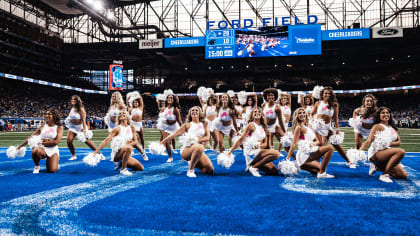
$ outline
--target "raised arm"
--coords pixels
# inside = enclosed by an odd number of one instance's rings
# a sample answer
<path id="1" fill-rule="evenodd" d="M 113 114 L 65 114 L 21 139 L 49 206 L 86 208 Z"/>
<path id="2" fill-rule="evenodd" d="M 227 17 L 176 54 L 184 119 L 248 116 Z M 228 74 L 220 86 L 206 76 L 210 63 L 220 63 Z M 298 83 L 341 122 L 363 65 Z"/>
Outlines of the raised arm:
<path id="1" fill-rule="evenodd" d="M 320 102 L 318 102 L 320 101 L 316 102 L 311 112 L 311 117 L 315 118 L 315 115 L 318 108 Z"/>

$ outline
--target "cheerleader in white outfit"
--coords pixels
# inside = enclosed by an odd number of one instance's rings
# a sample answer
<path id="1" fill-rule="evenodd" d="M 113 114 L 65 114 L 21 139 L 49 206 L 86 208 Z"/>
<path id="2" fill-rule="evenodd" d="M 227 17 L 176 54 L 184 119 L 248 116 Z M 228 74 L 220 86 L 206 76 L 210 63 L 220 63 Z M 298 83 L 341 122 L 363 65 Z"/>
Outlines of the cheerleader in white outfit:
<path id="1" fill-rule="evenodd" d="M 360 127 L 354 127 L 355 140 L 356 148 L 360 148 L 362 144 L 363 138 L 367 139 L 369 137 L 371 129 L 372 129 L 374 121 L 374 114 L 377 110 L 375 97 L 371 94 L 368 94 L 363 98 L 362 102 L 362 106 L 354 110 L 353 115 L 353 119 L 356 119 L 360 115 L 361 125 Z"/>
<path id="2" fill-rule="evenodd" d="M 193 106 L 189 111 L 187 117 L 187 123 L 183 124 L 176 132 L 166 137 L 161 143 L 164 144 L 168 142 L 181 134 L 185 134 L 184 138 L 184 142 L 180 152 L 183 160 L 188 161 L 189 165 L 187 176 L 190 177 L 196 177 L 194 170 L 195 168 L 199 169 L 202 173 L 207 174 L 213 174 L 214 168 L 212 162 L 204 152 L 205 149 L 203 143 L 209 141 L 210 137 L 209 127 L 204 119 L 204 115 L 201 110 L 199 106 Z"/>
<path id="3" fill-rule="evenodd" d="M 259 170 L 264 172 L 268 175 L 277 175 L 278 171 L 276 167 L 273 162 L 274 161 L 279 158 L 280 154 L 278 151 L 270 149 L 266 149 L 268 146 L 268 139 L 266 133 L 266 127 L 265 118 L 261 108 L 256 108 L 252 111 L 249 124 L 246 126 L 244 131 L 240 138 L 234 145 L 227 155 L 230 156 L 234 150 L 242 144 L 244 145 L 244 155 L 246 159 L 246 170 L 250 172 L 254 176 L 261 177 Z"/>
<path id="4" fill-rule="evenodd" d="M 395 148 L 401 145 L 401 141 L 397 131 L 398 130 L 392 118 L 390 109 L 385 107 L 379 107 L 374 116 L 374 125 L 367 140 L 362 145 L 359 150 L 365 150 L 370 145 L 371 145 L 368 151 L 368 158 L 371 163 L 369 171 L 369 175 L 374 175 L 375 171 L 378 170 L 383 171 L 378 180 L 389 183 L 393 182 L 390 177 L 391 176 L 396 179 L 407 179 L 408 176 L 400 162 L 405 157 L 405 150 L 400 148 Z M 380 148 L 379 145 L 375 145 L 375 138 L 379 138 L 379 132 L 381 132 L 382 136 L 386 136 L 390 137 L 390 143 L 384 148 Z"/>
<path id="5" fill-rule="evenodd" d="M 281 146 L 280 139 L 284 134 L 286 130 L 282 121 L 283 118 L 281 109 L 279 105 L 275 103 L 278 97 L 278 93 L 277 89 L 272 88 L 268 88 L 263 91 L 263 96 L 266 101 L 262 106 L 263 112 L 267 120 L 267 128 L 268 132 L 269 148 L 273 147 L 273 136 L 276 136 L 279 142 L 278 150 L 281 151 Z"/>
<path id="6" fill-rule="evenodd" d="M 211 95 L 207 101 L 207 102 L 203 107 L 205 119 L 208 125 L 211 137 L 210 142 L 210 145 L 212 145 L 212 141 L 211 139 L 213 139 L 213 146 L 212 146 L 213 150 L 216 150 L 217 145 L 218 141 L 217 140 L 217 136 L 215 131 L 213 122 L 217 117 L 217 107 L 216 105 L 218 101 L 218 97 L 215 95 Z"/>
<path id="7" fill-rule="evenodd" d="M 245 124 L 247 124 L 251 115 L 252 110 L 257 107 L 258 107 L 257 100 L 258 102 L 257 96 L 255 93 L 251 95 L 248 95 L 247 98 L 247 102 L 243 109 L 242 110 L 242 118 Z"/>
<path id="8" fill-rule="evenodd" d="M 288 126 L 290 120 L 291 114 L 291 95 L 286 93 L 281 93 L 280 98 L 279 104 L 282 112 L 282 121 L 284 125 L 285 129 L 286 133 L 287 132 Z"/>
<path id="9" fill-rule="evenodd" d="M 21 144 L 16 148 L 19 149 L 27 144 L 29 139 L 33 136 L 37 136 L 40 135 L 40 143 L 39 143 L 32 147 L 32 158 L 35 165 L 33 172 L 34 174 L 38 174 L 40 170 L 40 159 L 47 159 L 46 162 L 47 172 L 52 173 L 56 173 L 59 169 L 59 150 L 58 145 L 60 142 L 63 135 L 63 129 L 61 120 L 58 111 L 54 109 L 50 109 L 44 113 L 44 124 L 40 127 L 29 137 Z"/>
<path id="10" fill-rule="evenodd" d="M 162 138 L 164 139 L 171 134 L 175 133 L 179 128 L 182 123 L 181 121 L 181 117 L 179 107 L 179 103 L 177 98 L 175 95 L 171 94 L 172 95 L 168 95 L 166 100 L 165 107 L 164 111 L 161 113 L 158 121 L 157 128 L 163 131 L 163 136 Z M 171 151 L 171 147 L 170 143 L 165 143 L 166 149 L 169 157 L 167 161 L 168 162 L 173 162 L 173 159 Z"/>
<path id="11" fill-rule="evenodd" d="M 141 146 L 137 144 L 133 146 L 143 155 L 143 160 L 147 161 L 149 160 L 144 150 L 144 145 L 143 126 L 142 119 L 143 115 L 143 111 L 144 105 L 143 100 L 140 94 L 136 92 L 134 92 L 134 93 L 128 102 L 129 108 L 129 113 L 131 117 L 131 121 L 134 127 L 136 132 L 137 138 L 140 142 Z"/>
<path id="12" fill-rule="evenodd" d="M 86 123 L 86 112 L 80 97 L 76 95 L 72 95 L 70 102 L 71 109 L 69 114 L 65 121 L 65 126 L 69 129 L 67 135 L 67 145 L 72 155 L 72 157 L 68 160 L 76 160 L 77 158 L 75 152 L 75 148 L 73 144 L 73 141 L 76 135 L 86 135 L 86 131 L 88 130 Z M 86 138 L 85 144 L 89 146 L 92 150 L 96 150 L 95 144 L 90 140 Z"/>
<path id="13" fill-rule="evenodd" d="M 236 122 L 238 126 L 239 129 L 241 129 L 243 124 L 242 116 L 243 108 L 241 104 L 239 103 L 237 95 L 236 95 L 231 98 L 234 105 L 237 116 Z"/>
<path id="14" fill-rule="evenodd" d="M 124 101 L 120 92 L 114 92 L 111 97 L 111 100 L 109 109 L 104 119 L 105 124 L 108 126 L 108 130 L 109 134 L 116 126 L 117 128 L 117 118 L 120 111 L 126 110 L 126 106 L 124 105 Z"/>
<path id="15" fill-rule="evenodd" d="M 303 147 L 299 149 L 297 153 L 295 162 L 300 168 L 308 171 L 312 173 L 317 173 L 317 178 L 334 178 L 334 176 L 326 173 L 327 164 L 328 165 L 333 153 L 333 146 L 321 146 L 321 142 L 317 137 L 314 132 L 309 126 L 308 113 L 302 107 L 295 110 L 293 114 L 293 125 L 292 127 L 294 136 L 292 145 L 291 145 L 286 159 L 289 160 L 299 142 L 302 142 L 298 145 L 308 145 L 307 150 Z M 321 156 L 323 161 L 320 163 Z"/>
<path id="16" fill-rule="evenodd" d="M 220 99 L 219 103 L 217 107 L 218 117 L 213 121 L 215 131 L 216 130 L 219 148 L 221 154 L 224 150 L 224 135 L 228 135 L 231 137 L 234 135 L 235 131 L 239 132 L 236 121 L 236 112 L 232 101 L 227 94 L 223 94 Z M 229 145 L 232 147 L 231 138 Z"/>
<path id="17" fill-rule="evenodd" d="M 301 107 L 303 107 L 309 116 L 311 115 L 314 105 L 314 99 L 312 95 L 311 94 L 307 94 L 305 95 L 303 94 L 298 96 L 300 96 L 300 103 Z M 311 119 L 311 117 L 308 118 Z"/>
<path id="18" fill-rule="evenodd" d="M 336 97 L 332 88 L 330 87 L 324 87 L 320 94 L 321 100 L 316 103 L 313 109 L 311 116 L 315 119 L 322 119 L 326 124 L 318 130 L 315 130 L 317 137 L 321 142 L 322 145 L 326 145 L 330 136 L 333 135 L 332 122 L 334 122 L 336 129 L 336 134 L 340 134 L 339 127 L 338 116 L 339 106 Z M 349 158 L 348 158 L 344 149 L 341 145 L 332 145 L 345 160 L 348 167 L 352 168 L 356 168 L 356 163 L 350 163 Z"/>
<path id="19" fill-rule="evenodd" d="M 125 175 L 133 175 L 127 168 L 127 167 L 134 171 L 143 171 L 144 169 L 143 165 L 139 161 L 132 157 L 131 157 L 133 149 L 132 147 L 137 144 L 137 137 L 135 134 L 135 130 L 131 123 L 129 115 L 127 111 L 124 110 L 118 113 L 117 120 L 117 124 L 115 128 L 110 132 L 108 136 L 101 144 L 93 154 L 95 155 L 111 141 L 121 143 L 118 145 L 110 145 L 115 147 L 114 148 L 111 153 L 111 159 L 117 166 L 116 170 L 121 166 L 120 174 Z"/>

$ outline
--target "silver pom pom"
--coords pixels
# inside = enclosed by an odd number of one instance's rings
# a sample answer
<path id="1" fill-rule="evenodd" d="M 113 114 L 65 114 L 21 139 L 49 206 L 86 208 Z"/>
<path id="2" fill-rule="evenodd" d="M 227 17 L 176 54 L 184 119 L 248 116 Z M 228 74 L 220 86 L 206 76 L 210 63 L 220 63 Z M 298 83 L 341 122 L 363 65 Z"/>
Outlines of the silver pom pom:
<path id="1" fill-rule="evenodd" d="M 33 135 L 35 136 L 31 136 L 28 140 L 28 144 L 30 147 L 32 149 L 39 146 L 39 144 L 40 146 L 42 142 L 41 137 L 40 135 Z"/>
<path id="2" fill-rule="evenodd" d="M 22 147 L 19 149 L 17 149 L 16 156 L 17 157 L 24 157 L 26 153 L 26 147 Z"/>
<path id="3" fill-rule="evenodd" d="M 164 154 L 166 149 L 165 148 L 163 145 L 158 142 L 151 142 L 149 145 L 149 151 L 154 155 L 162 155 Z"/>
<path id="4" fill-rule="evenodd" d="M 229 169 L 233 164 L 235 160 L 234 159 L 234 155 L 232 155 L 228 156 L 226 152 L 219 154 L 217 158 L 217 164 L 227 169 Z"/>
<path id="5" fill-rule="evenodd" d="M 321 91 L 325 88 L 322 86 L 317 86 L 319 85 L 315 86 L 312 92 L 312 95 L 314 98 L 319 100 L 321 97 Z"/>
<path id="6" fill-rule="evenodd" d="M 326 125 L 324 120 L 320 118 L 316 118 L 309 121 L 310 125 L 315 132 L 317 132 L 323 129 L 325 126 Z"/>
<path id="7" fill-rule="evenodd" d="M 198 143 L 198 139 L 197 136 L 189 134 L 188 132 L 187 134 L 185 134 L 179 137 L 179 142 L 183 145 L 181 146 L 188 147 L 189 147 L 193 145 L 194 144 Z"/>
<path id="8" fill-rule="evenodd" d="M 127 95 L 129 102 L 129 106 L 132 107 L 133 107 L 133 104 L 134 100 L 135 100 L 141 97 L 140 92 L 139 94 L 136 90 L 135 92 L 131 92 L 131 96 L 129 97 L 127 93 Z"/>
<path id="9" fill-rule="evenodd" d="M 350 118 L 348 121 L 349 125 L 354 128 L 356 129 L 360 129 L 361 126 L 362 128 L 362 123 L 361 118 L 360 116 L 356 116 L 356 118 Z"/>
<path id="10" fill-rule="evenodd" d="M 352 148 L 354 149 L 350 149 L 346 152 L 348 159 L 349 157 L 350 163 L 355 163 L 356 165 L 359 161 L 363 163 L 366 161 L 367 157 L 366 153 L 364 151 L 360 151 L 356 149 Z"/>
<path id="11" fill-rule="evenodd" d="M 284 136 L 282 137 L 281 137 L 280 141 L 282 145 L 282 146 L 286 147 L 290 147 L 292 145 L 293 141 L 293 136 L 292 132 L 286 132 Z"/>
<path id="12" fill-rule="evenodd" d="M 278 95 L 276 102 L 279 102 L 281 98 L 282 92 L 282 90 L 281 89 L 277 89 Z"/>
<path id="13" fill-rule="evenodd" d="M 126 138 L 119 136 L 117 136 L 113 138 L 111 142 L 111 148 L 113 152 L 118 152 L 119 149 L 126 145 L 127 141 Z"/>
<path id="14" fill-rule="evenodd" d="M 244 146 L 244 155 L 249 159 L 253 159 L 259 154 L 260 150 L 260 142 L 255 138 L 251 137 L 246 139 L 243 146 Z"/>
<path id="15" fill-rule="evenodd" d="M 301 102 L 301 98 L 302 100 L 305 95 L 305 93 L 301 92 L 299 92 L 297 96 L 298 96 L 298 104 L 302 103 Z"/>
<path id="16" fill-rule="evenodd" d="M 383 130 L 385 131 L 380 131 L 375 134 L 375 138 L 372 144 L 373 148 L 377 150 L 383 150 L 390 146 L 390 145 L 392 141 L 392 136 L 391 132 L 388 131 L 390 130 Z"/>
<path id="17" fill-rule="evenodd" d="M 102 159 L 100 154 L 98 154 L 94 155 L 93 151 L 92 153 L 90 153 L 86 156 L 83 158 L 83 162 L 88 166 L 93 167 L 97 166 L 98 164 L 101 160 Z"/>
<path id="18" fill-rule="evenodd" d="M 162 130 L 166 130 L 167 126 L 166 120 L 165 118 L 160 116 L 158 119 L 158 121 L 156 127 L 157 129 Z"/>
<path id="19" fill-rule="evenodd" d="M 77 132 L 77 138 L 79 142 L 83 143 L 87 141 L 86 137 L 83 132 L 79 132 L 78 134 Z"/>
<path id="20" fill-rule="evenodd" d="M 319 149 L 318 148 L 314 142 L 306 140 L 302 140 L 298 142 L 298 145 L 299 151 L 303 151 L 302 152 L 307 154 L 310 153 L 315 152 Z"/>
<path id="21" fill-rule="evenodd" d="M 91 140 L 93 136 L 93 132 L 91 130 L 87 130 L 86 133 L 86 139 Z"/>
<path id="22" fill-rule="evenodd" d="M 246 105 L 247 101 L 247 97 L 248 97 L 247 93 L 244 91 L 240 91 L 238 94 L 238 102 L 242 105 Z"/>
<path id="23" fill-rule="evenodd" d="M 298 174 L 299 170 L 296 166 L 294 162 L 294 161 L 287 160 L 283 160 L 278 163 L 278 168 L 280 172 L 284 175 L 294 175 Z"/>
<path id="24" fill-rule="evenodd" d="M 338 134 L 334 134 L 329 137 L 329 142 L 334 145 L 341 145 L 343 143 L 344 139 L 344 134 L 345 133 L 341 132 Z"/>
<path id="25" fill-rule="evenodd" d="M 156 98 L 158 102 L 159 101 L 165 101 L 165 96 L 164 98 L 163 94 L 157 94 Z"/>
<path id="26" fill-rule="evenodd" d="M 15 159 L 17 151 L 16 146 L 11 146 L 7 149 L 6 153 L 8 158 L 13 159 Z"/>
<path id="27" fill-rule="evenodd" d="M 228 89 L 227 94 L 230 98 L 232 98 L 236 95 L 235 94 L 233 90 L 229 90 Z"/>
<path id="28" fill-rule="evenodd" d="M 207 88 L 207 93 L 211 95 L 214 94 L 214 90 L 211 88 Z"/>
<path id="29" fill-rule="evenodd" d="M 168 90 L 164 90 L 163 96 L 165 101 L 166 101 L 168 96 L 171 95 L 175 94 L 174 93 L 172 90 L 173 89 L 166 89 Z"/>

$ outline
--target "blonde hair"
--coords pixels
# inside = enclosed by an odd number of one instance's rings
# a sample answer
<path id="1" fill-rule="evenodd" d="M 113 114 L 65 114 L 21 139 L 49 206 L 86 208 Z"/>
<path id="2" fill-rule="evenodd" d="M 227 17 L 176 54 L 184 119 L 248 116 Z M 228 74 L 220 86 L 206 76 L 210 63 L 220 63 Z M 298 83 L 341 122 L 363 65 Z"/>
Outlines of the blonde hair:
<path id="1" fill-rule="evenodd" d="M 202 107 L 197 106 L 193 106 L 195 107 L 190 108 L 187 115 L 186 121 L 188 122 L 192 122 L 192 118 L 191 115 L 192 109 L 197 108 L 199 109 L 199 122 L 203 122 L 204 124 L 205 120 L 204 114 L 203 112 L 201 108 Z"/>
<path id="2" fill-rule="evenodd" d="M 292 130 L 295 130 L 297 126 L 301 126 L 301 121 L 299 121 L 298 114 L 300 110 L 301 112 L 301 110 L 305 112 L 306 116 L 305 120 L 303 121 L 304 123 L 304 125 L 308 125 L 309 121 L 308 117 L 308 113 L 306 111 L 303 107 L 299 107 L 301 108 L 297 108 L 293 113 L 293 119 L 292 126 Z"/>
<path id="3" fill-rule="evenodd" d="M 112 107 L 113 105 L 117 104 L 119 106 L 124 106 L 124 101 L 120 92 L 116 91 L 118 92 L 114 92 L 112 95 L 116 94 L 114 95 L 116 95 L 116 99 L 115 99 L 111 96 L 110 106 Z"/>
<path id="4" fill-rule="evenodd" d="M 126 118 L 127 123 L 130 127 L 131 125 L 131 120 L 129 115 L 127 111 L 125 110 L 121 110 L 118 115 L 117 122 L 118 125 L 120 125 L 120 120 L 119 118 L 120 114 L 124 113 Z"/>

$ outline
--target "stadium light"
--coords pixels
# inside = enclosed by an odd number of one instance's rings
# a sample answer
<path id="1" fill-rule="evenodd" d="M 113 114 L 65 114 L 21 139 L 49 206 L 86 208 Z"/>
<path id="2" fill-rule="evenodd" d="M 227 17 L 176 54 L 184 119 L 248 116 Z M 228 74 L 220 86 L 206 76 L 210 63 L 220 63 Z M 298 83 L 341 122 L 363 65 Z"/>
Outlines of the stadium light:
<path id="1" fill-rule="evenodd" d="M 207 68 L 210 70 L 213 68 L 210 66 Z"/>
<path id="2" fill-rule="evenodd" d="M 103 10 L 103 2 L 100 0 L 85 0 L 85 2 L 91 6 L 94 10 L 99 11 Z"/>

